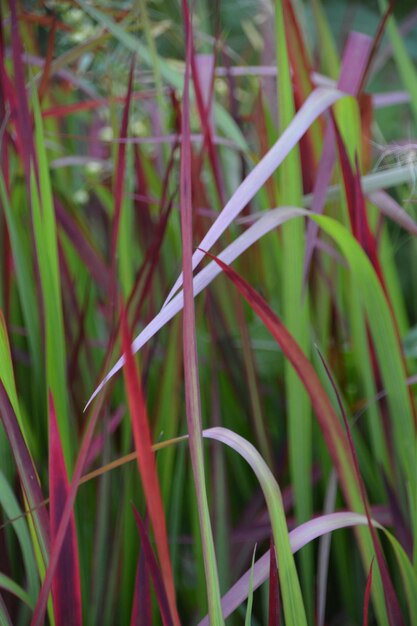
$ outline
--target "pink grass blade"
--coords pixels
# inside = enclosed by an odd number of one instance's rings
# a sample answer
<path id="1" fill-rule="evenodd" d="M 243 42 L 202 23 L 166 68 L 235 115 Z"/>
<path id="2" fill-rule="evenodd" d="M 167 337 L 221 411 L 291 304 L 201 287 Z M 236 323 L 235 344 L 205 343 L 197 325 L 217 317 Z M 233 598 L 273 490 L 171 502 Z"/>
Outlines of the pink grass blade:
<path id="1" fill-rule="evenodd" d="M 57 624 L 65 624 L 69 626 L 82 626 L 82 608 L 80 574 L 75 521 L 74 515 L 72 513 L 52 584 L 52 595 L 55 619 Z M 50 392 L 49 397 L 49 471 L 50 493 L 50 517 L 51 539 L 54 542 L 68 493 L 69 485 L 56 417 L 55 409 L 52 395 Z"/>
<path id="2" fill-rule="evenodd" d="M 171 615 L 171 611 L 169 605 L 169 601 L 166 594 L 166 588 L 163 575 L 153 552 L 146 526 L 135 507 L 133 507 L 134 514 L 136 523 L 141 540 L 142 548 L 146 565 L 150 573 L 153 583 L 162 620 L 164 626 L 174 626 L 174 622 Z"/>
<path id="3" fill-rule="evenodd" d="M 370 566 L 366 584 L 364 600 L 363 619 L 363 626 L 368 626 L 369 620 L 369 608 L 371 592 L 372 580 L 373 567 L 374 559 L 372 559 Z"/>
<path id="4" fill-rule="evenodd" d="M 134 440 L 137 453 L 137 460 L 151 522 L 155 538 L 157 552 L 161 566 L 164 572 L 164 582 L 173 624 L 180 624 L 176 605 L 175 592 L 164 511 L 157 472 L 154 453 L 152 449 L 152 440 L 145 400 L 140 379 L 131 349 L 131 337 L 127 326 L 126 315 L 123 309 L 121 318 L 122 326 L 122 337 L 125 360 L 124 375 L 130 413 Z"/>
<path id="5" fill-rule="evenodd" d="M 184 362 L 185 399 L 190 452 L 197 500 L 198 514 L 202 545 L 204 568 L 206 580 L 208 611 L 212 623 L 220 626 L 223 622 L 220 603 L 220 590 L 205 480 L 204 457 L 202 439 L 202 422 L 195 323 L 192 264 L 192 202 L 191 193 L 192 179 L 191 170 L 190 114 L 189 87 L 192 53 L 192 25 L 187 0 L 183 0 L 182 5 L 183 11 L 186 48 L 186 59 L 182 108 L 182 134 L 180 172 L 180 195 L 182 254 L 182 265 L 184 280 L 183 348 Z"/>

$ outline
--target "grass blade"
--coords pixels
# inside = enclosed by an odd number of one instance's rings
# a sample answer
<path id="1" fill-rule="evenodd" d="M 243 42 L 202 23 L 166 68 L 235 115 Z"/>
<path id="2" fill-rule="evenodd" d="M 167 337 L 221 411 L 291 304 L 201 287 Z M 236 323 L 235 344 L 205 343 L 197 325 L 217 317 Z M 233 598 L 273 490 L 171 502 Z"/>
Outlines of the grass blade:
<path id="1" fill-rule="evenodd" d="M 275 547 L 271 537 L 270 544 L 270 548 L 269 552 L 270 556 L 269 569 L 269 595 L 268 626 L 280 626 L 280 616 L 281 610 L 279 586 Z"/>
<path id="2" fill-rule="evenodd" d="M 19 427 L 17 419 L 3 382 L 0 379 L 0 412 L 4 428 L 6 432 L 15 461 L 17 470 L 24 493 L 30 508 L 33 512 L 31 513 L 36 531 L 42 556 L 45 564 L 48 560 L 50 543 L 49 526 L 48 518 L 45 509 L 42 505 L 44 500 L 40 486 L 38 476 L 34 464 Z"/>
<path id="3" fill-rule="evenodd" d="M 366 584 L 364 600 L 363 619 L 363 626 L 368 626 L 369 620 L 369 606 L 371 593 L 372 579 L 373 566 L 374 560 L 372 560 L 370 566 Z"/>
<path id="4" fill-rule="evenodd" d="M 74 516 L 72 513 L 52 584 L 52 594 L 55 618 L 57 624 L 65 623 L 69 626 L 82 626 L 82 604 L 80 582 L 80 568 L 78 554 L 76 529 Z M 49 469 L 50 491 L 50 518 L 51 540 L 54 541 L 58 530 L 62 514 L 68 494 L 69 485 L 58 427 L 52 393 L 49 398 Z"/>
<path id="5" fill-rule="evenodd" d="M 189 85 L 191 65 L 192 41 L 192 26 L 187 0 L 183 0 L 184 23 L 186 47 L 186 63 L 182 108 L 182 135 L 180 173 L 181 233 L 182 237 L 182 264 L 184 279 L 183 351 L 184 357 L 185 398 L 191 460 L 197 499 L 199 525 L 201 536 L 209 615 L 212 623 L 220 626 L 223 622 L 220 603 L 220 593 L 214 544 L 206 489 L 202 435 L 202 422 L 196 338 L 192 269 L 192 237 L 191 154 L 189 106 Z"/>
<path id="6" fill-rule="evenodd" d="M 303 524 L 289 533 L 290 544 L 292 552 L 295 553 L 311 541 L 328 533 L 339 529 L 357 526 L 366 526 L 368 523 L 366 516 L 351 512 L 340 512 L 319 517 Z M 248 595 L 250 570 L 244 574 L 222 598 L 222 604 L 224 616 L 228 617 L 241 603 L 245 601 Z M 270 558 L 270 552 L 269 550 L 255 562 L 253 569 L 253 587 L 255 591 L 269 576 Z M 199 622 L 198 626 L 210 626 L 207 617 Z M 374 525 L 379 528 L 381 527 L 377 522 L 373 521 Z"/>
<path id="7" fill-rule="evenodd" d="M 223 443 L 235 450 L 248 462 L 255 474 L 261 486 L 267 505 L 271 523 L 276 550 L 279 577 L 283 603 L 285 622 L 288 626 L 300 626 L 307 624 L 301 591 L 290 543 L 280 489 L 272 473 L 259 453 L 252 444 L 236 433 L 222 427 L 215 427 L 204 431 L 204 437 L 214 439 Z M 228 613 L 224 614 L 226 618 Z M 204 619 L 200 626 L 204 623 Z"/>
<path id="8" fill-rule="evenodd" d="M 164 584 L 169 603 L 172 622 L 176 624 L 180 624 L 176 606 L 175 590 L 168 544 L 165 516 L 158 479 L 146 406 L 139 376 L 131 350 L 131 338 L 128 330 L 125 312 L 122 310 L 122 333 L 125 362 L 124 374 L 132 425 L 133 436 L 137 453 L 137 460 L 156 543 L 157 553 L 164 572 Z"/>
<path id="9" fill-rule="evenodd" d="M 173 626 L 174 622 L 171 615 L 171 611 L 168 598 L 166 594 L 166 584 L 153 552 L 147 531 L 144 523 L 134 506 L 133 510 L 137 527 L 141 538 L 142 545 L 142 549 L 144 553 L 147 566 L 149 569 L 153 582 L 158 601 L 158 605 L 161 612 L 161 615 L 164 626 Z"/>
<path id="10" fill-rule="evenodd" d="M 253 570 L 255 559 L 256 549 L 256 545 L 253 552 L 252 562 L 250 572 L 249 590 L 248 597 L 247 607 L 245 619 L 245 626 L 251 626 L 252 622 L 253 595 Z"/>

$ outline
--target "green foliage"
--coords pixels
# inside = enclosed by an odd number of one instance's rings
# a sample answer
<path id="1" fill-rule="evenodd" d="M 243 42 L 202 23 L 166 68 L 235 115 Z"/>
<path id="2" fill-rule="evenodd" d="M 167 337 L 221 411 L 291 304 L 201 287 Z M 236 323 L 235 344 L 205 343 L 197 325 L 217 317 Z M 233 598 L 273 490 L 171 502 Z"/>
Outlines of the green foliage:
<path id="1" fill-rule="evenodd" d="M 64 609 L 65 594 L 52 604 L 50 590 L 66 573 L 53 547 L 68 488 L 59 484 L 64 471 L 48 476 L 48 392 L 53 394 L 61 446 L 70 483 L 75 469 L 77 491 L 74 512 L 80 569 L 72 572 L 82 596 L 83 624 L 143 623 L 220 624 L 260 624 L 268 622 L 269 545 L 275 543 L 284 623 L 311 624 L 324 603 L 327 623 L 357 623 L 362 614 L 366 581 L 375 550 L 363 511 L 368 500 L 392 583 L 374 558 L 369 618 L 380 626 L 399 624 L 398 605 L 405 625 L 417 621 L 417 481 L 416 476 L 417 230 L 415 206 L 417 149 L 410 137 L 417 111 L 416 45 L 411 3 L 398 3 L 378 47 L 365 43 L 374 56 L 359 92 L 352 73 L 364 34 L 347 38 L 346 23 L 374 38 L 382 18 L 374 3 L 311 0 L 166 2 L 153 0 L 0 3 L 2 30 L 0 41 L 0 500 L 1 520 L 0 623 L 52 625 Z M 324 355 L 350 424 L 361 475 L 356 474 L 336 397 L 314 347 Z M 333 533 L 329 559 L 318 568 L 313 539 L 346 525 L 356 528 Z M 339 483 L 333 509 L 346 511 L 347 524 L 333 518 L 325 490 L 335 471 Z M 249 304 L 242 300 L 217 262 L 202 260 L 210 251 L 234 266 L 234 281 Z M 48 493 L 53 484 L 54 542 L 50 540 Z M 132 353 L 140 352 L 140 376 L 128 347 L 132 335 Z M 87 454 L 79 487 L 77 460 Z M 104 378 L 97 401 L 83 410 Z M 126 354 L 126 386 L 119 375 Z M 125 310 L 124 347 L 119 324 Z M 204 69 L 215 58 L 215 76 Z M 194 11 L 189 31 L 186 10 Z M 341 136 L 336 145 L 333 122 Z"/>

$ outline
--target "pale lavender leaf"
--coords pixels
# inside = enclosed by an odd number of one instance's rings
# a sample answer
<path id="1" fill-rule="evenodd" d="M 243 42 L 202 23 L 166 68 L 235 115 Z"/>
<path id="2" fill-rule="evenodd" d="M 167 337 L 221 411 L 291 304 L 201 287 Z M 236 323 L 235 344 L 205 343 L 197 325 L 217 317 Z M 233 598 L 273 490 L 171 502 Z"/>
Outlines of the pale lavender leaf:
<path id="1" fill-rule="evenodd" d="M 369 56 L 371 52 L 373 39 L 363 34 L 354 32 L 349 35 L 344 51 L 338 85 L 339 89 L 353 96 L 358 94 L 368 63 Z M 331 179 L 336 158 L 334 130 L 332 123 L 328 123 L 325 135 L 322 155 L 316 176 L 311 207 L 312 212 L 319 214 L 323 212 L 328 187 Z M 316 244 L 318 229 L 318 225 L 311 220 L 307 225 L 306 246 L 304 265 L 304 288 L 306 284 Z"/>
<path id="2" fill-rule="evenodd" d="M 405 91 L 389 91 L 391 92 L 372 94 L 372 103 L 374 108 L 380 108 L 402 104 L 410 103 L 410 94 Z"/>
<path id="3" fill-rule="evenodd" d="M 316 119 L 338 100 L 346 95 L 337 89 L 317 88 L 311 93 L 288 126 L 277 141 L 243 181 L 229 200 L 215 222 L 210 228 L 198 247 L 209 251 L 228 227 L 274 172 Z M 182 285 L 182 273 L 176 281 L 164 304 L 165 307 Z M 205 254 L 197 249 L 193 255 L 193 269 L 198 265 Z"/>
<path id="4" fill-rule="evenodd" d="M 293 554 L 315 539 L 326 534 L 339 529 L 361 525 L 368 526 L 367 516 L 353 512 L 339 512 L 321 516 L 301 525 L 289 533 L 291 546 Z M 227 618 L 241 603 L 245 601 L 248 595 L 250 582 L 251 570 L 248 570 L 230 589 L 222 598 L 223 618 Z M 256 561 L 253 568 L 253 590 L 256 590 L 261 584 L 267 580 L 269 573 L 270 556 L 268 551 Z M 199 622 L 198 626 L 209 626 L 208 618 L 206 617 Z M 380 524 L 374 520 L 371 521 L 376 528 L 382 528 Z"/>
<path id="5" fill-rule="evenodd" d="M 283 207 L 261 213 L 259 219 L 219 254 L 218 258 L 227 264 L 231 264 L 238 257 L 266 234 L 292 218 L 300 216 L 309 217 L 311 212 L 298 207 Z M 137 352 L 166 324 L 183 308 L 183 295 L 181 291 L 168 302 L 135 339 L 132 345 L 133 353 Z M 193 289 L 194 297 L 203 291 L 221 272 L 218 264 L 212 261 L 193 278 Z M 122 356 L 115 364 L 95 390 L 86 404 L 85 410 L 106 384 L 123 366 L 124 360 Z M 363 185 L 374 189 L 384 183 L 381 173 L 369 175 L 369 185 Z M 404 215 L 402 215 L 403 225 L 409 230 L 411 225 L 407 220 L 407 227 Z M 398 222 L 398 207 L 395 213 Z M 407 180 L 407 176 L 403 176 L 402 181 Z M 384 206 L 387 213 L 387 209 L 387 201 Z M 336 191 L 332 187 L 329 191 Z"/>
<path id="6" fill-rule="evenodd" d="M 413 235 L 417 236 L 417 224 L 413 219 L 387 192 L 380 190 L 368 194 L 368 198 L 381 212 Z"/>

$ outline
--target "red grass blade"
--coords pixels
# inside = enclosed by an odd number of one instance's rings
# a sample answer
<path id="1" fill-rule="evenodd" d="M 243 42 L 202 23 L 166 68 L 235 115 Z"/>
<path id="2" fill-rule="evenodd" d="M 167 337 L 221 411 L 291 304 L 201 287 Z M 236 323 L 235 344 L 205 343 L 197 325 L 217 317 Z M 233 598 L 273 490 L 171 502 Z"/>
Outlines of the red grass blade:
<path id="1" fill-rule="evenodd" d="M 152 449 L 152 439 L 144 396 L 139 375 L 131 348 L 132 338 L 127 327 L 126 312 L 122 310 L 121 318 L 123 350 L 125 360 L 124 375 L 132 426 L 133 436 L 137 453 L 138 466 L 142 482 L 150 518 L 155 538 L 157 552 L 161 567 L 164 573 L 164 583 L 173 623 L 179 625 L 180 623 L 176 605 L 174 584 L 168 542 L 165 517 L 156 466 L 154 453 Z"/>
<path id="2" fill-rule="evenodd" d="M 369 608 L 371 590 L 372 582 L 372 576 L 374 559 L 372 559 L 368 575 L 367 580 L 365 591 L 364 601 L 363 622 L 363 626 L 368 626 Z"/>
<path id="3" fill-rule="evenodd" d="M 57 624 L 65 624 L 69 626 L 82 626 L 82 611 L 80 573 L 75 522 L 74 515 L 72 513 L 52 583 L 52 595 L 55 619 Z M 69 486 L 61 442 L 57 425 L 56 414 L 52 395 L 50 392 L 49 397 L 49 470 L 50 492 L 50 522 L 51 538 L 54 542 L 68 494 Z"/>
<path id="4" fill-rule="evenodd" d="M 280 626 L 280 610 L 281 612 L 279 587 L 278 570 L 274 544 L 271 537 L 270 546 L 270 562 L 269 585 L 269 603 L 268 626 Z"/>
<path id="5" fill-rule="evenodd" d="M 142 549 L 144 553 L 145 562 L 152 578 L 162 619 L 164 626 L 173 626 L 174 623 L 171 616 L 171 612 L 169 606 L 169 602 L 166 593 L 166 585 L 159 566 L 153 552 L 146 527 L 136 508 L 133 505 L 133 510 L 142 545 Z"/>

